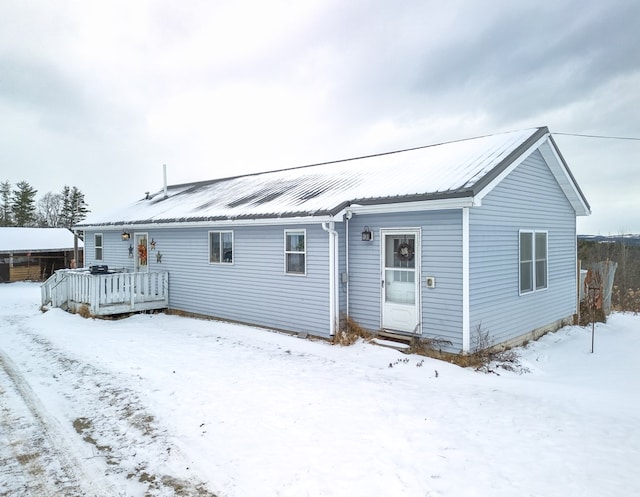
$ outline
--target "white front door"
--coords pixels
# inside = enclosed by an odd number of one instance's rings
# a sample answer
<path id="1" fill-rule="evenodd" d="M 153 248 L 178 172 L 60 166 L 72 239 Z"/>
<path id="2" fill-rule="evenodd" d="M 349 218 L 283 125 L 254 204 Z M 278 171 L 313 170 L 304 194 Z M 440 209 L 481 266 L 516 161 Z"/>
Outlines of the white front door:
<path id="1" fill-rule="evenodd" d="M 135 247 L 134 249 L 135 271 L 138 272 L 148 272 L 148 237 L 147 233 L 134 233 L 134 243 Z"/>
<path id="2" fill-rule="evenodd" d="M 419 230 L 381 230 L 382 246 L 382 327 L 386 329 L 414 333 L 420 333 L 419 318 L 419 262 L 420 256 L 419 239 Z"/>

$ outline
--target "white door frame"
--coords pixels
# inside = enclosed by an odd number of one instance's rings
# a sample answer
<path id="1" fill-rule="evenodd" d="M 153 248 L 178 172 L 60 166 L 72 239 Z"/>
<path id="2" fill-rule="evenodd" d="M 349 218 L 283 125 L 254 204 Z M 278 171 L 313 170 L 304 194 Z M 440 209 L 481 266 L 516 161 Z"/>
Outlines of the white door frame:
<path id="1" fill-rule="evenodd" d="M 421 317 L 422 302 L 421 295 L 421 270 L 420 266 L 421 258 L 421 228 L 380 228 L 380 253 L 381 297 L 380 316 L 381 328 L 413 334 L 422 334 Z M 388 285 L 394 282 L 387 281 L 386 248 L 386 236 L 394 236 L 413 235 L 415 239 L 413 262 L 414 286 L 415 296 L 414 305 L 398 303 L 387 302 Z M 394 319 L 394 313 L 400 319 Z M 403 271 L 407 268 L 397 268 Z"/>
<path id="2" fill-rule="evenodd" d="M 134 232 L 134 272 L 149 272 L 149 238 L 147 232 Z M 146 253 L 146 265 L 140 265 L 141 260 L 139 250 L 139 240 L 143 237 L 146 241 L 145 249 Z"/>

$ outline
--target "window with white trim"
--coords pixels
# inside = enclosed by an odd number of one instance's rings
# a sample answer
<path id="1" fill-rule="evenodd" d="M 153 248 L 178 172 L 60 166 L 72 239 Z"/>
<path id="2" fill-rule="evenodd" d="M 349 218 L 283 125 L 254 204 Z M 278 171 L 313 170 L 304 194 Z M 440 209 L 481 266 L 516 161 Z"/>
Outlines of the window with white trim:
<path id="1" fill-rule="evenodd" d="M 95 233 L 97 234 L 94 234 L 94 259 L 97 261 L 101 261 L 103 258 L 103 234 L 99 233 Z"/>
<path id="2" fill-rule="evenodd" d="M 209 231 L 209 262 L 216 264 L 233 264 L 233 231 Z"/>
<path id="3" fill-rule="evenodd" d="M 547 288 L 548 282 L 548 234 L 546 231 L 522 230 L 519 233 L 519 286 L 520 294 L 528 293 Z"/>
<path id="4" fill-rule="evenodd" d="M 306 275 L 306 230 L 285 230 L 285 272 L 290 274 Z"/>

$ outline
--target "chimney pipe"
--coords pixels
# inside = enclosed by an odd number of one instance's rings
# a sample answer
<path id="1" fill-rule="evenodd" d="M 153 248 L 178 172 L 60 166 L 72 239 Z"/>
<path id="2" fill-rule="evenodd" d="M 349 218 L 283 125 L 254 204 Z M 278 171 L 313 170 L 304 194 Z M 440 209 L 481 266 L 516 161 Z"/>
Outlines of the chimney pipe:
<path id="1" fill-rule="evenodd" d="M 163 164 L 163 173 L 164 193 L 164 197 L 166 198 L 168 197 L 167 184 L 167 169 L 166 164 Z"/>

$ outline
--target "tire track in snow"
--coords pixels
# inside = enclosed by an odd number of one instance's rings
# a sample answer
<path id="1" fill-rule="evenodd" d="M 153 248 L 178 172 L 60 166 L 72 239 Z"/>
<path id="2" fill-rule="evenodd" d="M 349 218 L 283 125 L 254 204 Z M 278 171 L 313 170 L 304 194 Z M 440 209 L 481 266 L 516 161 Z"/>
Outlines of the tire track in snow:
<path id="1" fill-rule="evenodd" d="M 117 375 L 76 359 L 67 356 L 46 339 L 33 333 L 17 322 L 18 331 L 23 346 L 29 348 L 31 357 L 38 357 L 39 365 L 46 368 L 45 375 L 53 380 L 51 387 L 68 400 L 76 418 L 70 421 L 73 436 L 84 442 L 95 458 L 103 462 L 103 478 L 122 483 L 117 487 L 131 487 L 134 491 L 142 487 L 145 496 L 163 496 L 186 495 L 197 497 L 216 497 L 194 474 L 189 472 L 189 465 L 176 446 L 168 441 L 168 436 L 156 422 L 136 393 L 123 385 L 123 381 Z M 179 477 L 171 474 L 170 467 L 186 468 Z M 155 467 L 160 460 L 162 468 Z"/>
<path id="2" fill-rule="evenodd" d="M 9 358 L 0 350 L 0 397 L 3 401 L 0 416 L 0 424 L 4 440 L 11 456 L 2 458 L 0 474 L 0 495 L 44 497 L 62 495 L 66 497 L 95 496 L 110 496 L 115 494 L 113 489 L 104 481 L 100 481 L 100 475 L 97 471 L 87 472 L 88 465 L 76 459 L 66 441 L 67 437 L 55 419 L 48 415 L 42 404 Z"/>

